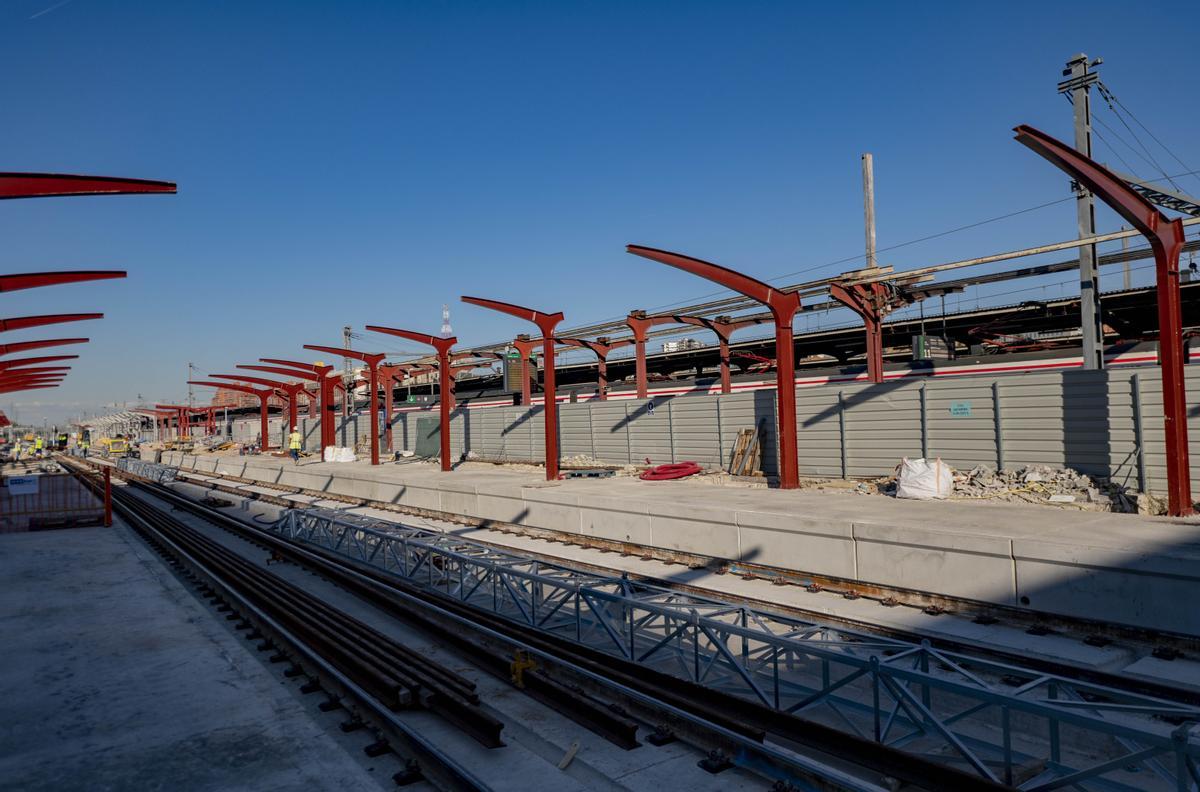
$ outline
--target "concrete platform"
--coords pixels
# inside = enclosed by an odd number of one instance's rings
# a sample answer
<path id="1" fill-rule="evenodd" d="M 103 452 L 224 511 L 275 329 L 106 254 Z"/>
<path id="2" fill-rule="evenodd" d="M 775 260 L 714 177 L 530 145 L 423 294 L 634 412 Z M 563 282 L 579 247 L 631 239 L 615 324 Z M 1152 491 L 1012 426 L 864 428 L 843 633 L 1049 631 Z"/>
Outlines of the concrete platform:
<path id="1" fill-rule="evenodd" d="M 475 466 L 445 474 L 431 464 L 412 462 L 379 466 L 310 462 L 297 466 L 281 458 L 194 456 L 165 451 L 162 462 L 191 470 L 299 487 L 317 492 L 375 500 L 447 516 L 520 525 L 889 586 L 907 588 L 1060 614 L 1200 636 L 1200 609 L 1182 607 L 1200 588 L 1200 522 L 1058 509 L 1028 505 L 948 501 L 905 501 L 879 496 L 719 487 L 688 480 L 650 483 L 631 478 L 583 479 L 546 483 L 537 471 Z"/>
<path id="2" fill-rule="evenodd" d="M 203 609 L 136 537 L 120 526 L 0 535 L 0 579 L 4 580 L 4 605 L 0 612 L 0 643 L 4 648 L 0 680 L 0 788 L 16 790 L 331 790 L 389 788 L 393 761 L 362 759 L 361 744 L 341 744 L 336 736 L 336 722 L 322 726 L 316 707 L 293 694 L 246 645 Z"/>

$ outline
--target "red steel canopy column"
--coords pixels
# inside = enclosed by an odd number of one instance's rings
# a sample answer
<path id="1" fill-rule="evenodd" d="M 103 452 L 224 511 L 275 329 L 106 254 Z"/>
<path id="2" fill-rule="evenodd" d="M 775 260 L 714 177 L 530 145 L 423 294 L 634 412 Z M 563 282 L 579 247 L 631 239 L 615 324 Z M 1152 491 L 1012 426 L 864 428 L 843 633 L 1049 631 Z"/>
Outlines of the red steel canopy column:
<path id="1" fill-rule="evenodd" d="M 386 417 L 384 428 L 384 443 L 389 454 L 393 452 L 393 434 L 392 423 L 393 401 L 394 397 L 393 390 L 397 376 L 402 374 L 403 370 L 401 366 L 395 365 L 380 365 L 378 372 L 384 395 L 384 401 L 383 410 Z"/>
<path id="2" fill-rule="evenodd" d="M 559 452 L 556 397 L 555 388 L 554 329 L 564 318 L 562 311 L 550 314 L 503 302 L 474 297 L 462 296 L 461 301 L 511 315 L 536 324 L 542 333 L 544 366 L 546 479 L 557 480 L 559 473 Z"/>
<path id="3" fill-rule="evenodd" d="M 251 376 L 236 374 L 210 374 L 209 377 L 215 379 L 226 379 L 265 386 L 273 388 L 288 401 L 288 411 L 289 429 L 298 425 L 298 394 L 304 390 L 304 382 L 286 382 Z"/>
<path id="4" fill-rule="evenodd" d="M 188 413 L 189 407 L 186 405 L 162 404 L 156 404 L 155 407 L 159 409 L 169 410 L 173 412 L 175 417 L 178 435 L 179 440 L 190 437 Z"/>
<path id="5" fill-rule="evenodd" d="M 450 425 L 451 395 L 453 375 L 449 360 L 451 347 L 458 341 L 456 337 L 439 337 L 407 330 L 371 325 L 367 325 L 365 330 L 396 336 L 433 347 L 437 353 L 439 373 L 439 394 L 440 424 L 439 428 L 441 468 L 445 473 L 451 470 L 450 449 Z M 372 399 L 376 398 L 372 384 Z M 372 367 L 372 378 L 375 372 Z"/>
<path id="6" fill-rule="evenodd" d="M 657 325 L 676 323 L 673 316 L 648 316 L 644 310 L 635 310 L 630 312 L 625 321 L 626 325 L 630 328 L 634 335 L 633 343 L 635 351 L 635 382 L 637 390 L 637 398 L 644 399 L 648 397 L 648 379 L 646 357 L 646 343 L 648 330 Z"/>
<path id="7" fill-rule="evenodd" d="M 719 316 L 713 319 L 689 315 L 674 315 L 673 319 L 679 323 L 701 327 L 711 330 L 717 335 L 719 343 L 720 376 L 721 390 L 722 395 L 731 393 L 730 361 L 730 338 L 733 332 L 743 328 L 763 323 L 767 321 L 765 317 L 759 316 L 736 319 L 726 316 Z"/>
<path id="8" fill-rule="evenodd" d="M 876 384 L 883 383 L 882 321 L 890 312 L 912 301 L 887 282 L 874 281 L 867 283 L 832 283 L 829 287 L 830 296 L 855 311 L 863 320 L 866 333 L 866 353 L 869 381 Z"/>
<path id="9" fill-rule="evenodd" d="M 602 401 L 607 399 L 608 380 L 607 375 L 607 356 L 615 349 L 637 343 L 631 339 L 625 339 L 614 342 L 607 337 L 599 337 L 595 340 L 589 340 L 581 338 L 573 338 L 559 337 L 555 339 L 556 343 L 568 346 L 587 349 L 595 354 L 597 358 L 598 379 L 597 377 L 598 399 Z"/>
<path id="10" fill-rule="evenodd" d="M 798 472 L 796 412 L 795 397 L 793 321 L 802 304 L 796 292 L 783 292 L 763 282 L 716 264 L 675 253 L 636 245 L 628 245 L 628 252 L 672 266 L 710 280 L 763 304 L 771 311 L 776 327 L 777 393 L 777 407 L 779 424 L 780 488 L 794 489 L 799 487 Z"/>
<path id="11" fill-rule="evenodd" d="M 203 381 L 188 381 L 189 384 L 205 387 L 222 388 L 255 395 L 260 399 L 260 418 L 261 450 L 265 452 L 271 450 L 269 439 L 269 400 L 274 393 L 274 388 L 258 389 L 252 387 L 220 382 Z"/>
<path id="12" fill-rule="evenodd" d="M 378 375 L 378 368 L 387 354 L 367 353 L 341 348 L 316 345 L 304 345 L 305 349 L 317 351 L 363 361 L 369 367 L 369 377 L 371 425 L 371 465 L 379 465 L 379 433 L 378 418 L 379 412 L 378 389 L 379 382 Z"/>
<path id="13" fill-rule="evenodd" d="M 531 403 L 531 380 L 536 374 L 536 363 L 535 363 L 533 377 L 530 371 L 530 362 L 535 348 L 545 343 L 540 339 L 532 339 L 526 334 L 518 334 L 512 343 L 521 358 L 522 370 L 522 405 L 528 407 Z"/>
<path id="14" fill-rule="evenodd" d="M 320 363 L 308 363 L 279 359 L 260 358 L 263 362 L 286 367 L 282 372 L 278 369 L 273 369 L 274 373 L 284 373 L 312 380 L 319 384 L 321 399 L 321 451 L 323 459 L 325 448 L 335 446 L 335 435 L 336 407 L 334 403 L 334 389 L 341 384 L 339 376 L 329 376 L 335 371 L 334 367 Z M 246 368 L 257 368 L 248 366 L 239 366 Z"/>
<path id="15" fill-rule="evenodd" d="M 1170 219 L 1124 182 L 1098 163 L 1058 140 L 1028 125 L 1020 125 L 1014 129 L 1017 140 L 1069 175 L 1100 198 L 1147 238 L 1155 256 L 1159 328 L 1159 358 L 1162 379 L 1168 487 L 1168 511 L 1174 517 L 1194 514 L 1191 492 L 1182 332 L 1179 257 L 1185 238 L 1182 223 L 1178 218 Z"/>

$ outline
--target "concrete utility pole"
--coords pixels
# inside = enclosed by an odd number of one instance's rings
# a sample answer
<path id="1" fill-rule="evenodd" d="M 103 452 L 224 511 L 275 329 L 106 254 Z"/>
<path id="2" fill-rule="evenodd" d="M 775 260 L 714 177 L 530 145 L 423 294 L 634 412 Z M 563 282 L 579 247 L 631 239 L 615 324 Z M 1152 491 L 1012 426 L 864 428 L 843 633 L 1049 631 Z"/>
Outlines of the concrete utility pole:
<path id="1" fill-rule="evenodd" d="M 866 261 L 869 268 L 877 267 L 876 248 L 875 213 L 873 167 L 873 154 L 865 153 L 862 157 L 865 227 Z"/>
<path id="2" fill-rule="evenodd" d="M 189 408 L 194 406 L 194 398 L 193 387 L 190 382 L 196 378 L 193 375 L 194 363 L 188 361 L 188 404 Z"/>
<path id="3" fill-rule="evenodd" d="M 1079 248 L 1079 259 L 1082 349 L 1084 369 L 1102 369 L 1104 365 L 1102 329 L 1099 298 L 1099 274 L 1095 244 Z M 1089 69 L 1102 63 L 1100 58 L 1090 61 L 1085 53 L 1073 55 L 1062 73 L 1067 79 L 1058 84 L 1058 92 L 1069 94 L 1074 110 L 1075 150 L 1090 158 L 1092 154 L 1091 137 L 1090 86 L 1099 80 L 1098 75 Z M 1079 238 L 1095 235 L 1095 211 L 1092 193 L 1081 185 L 1075 184 Z"/>
<path id="4" fill-rule="evenodd" d="M 1132 288 L 1132 269 L 1130 260 L 1123 262 L 1123 288 L 1127 291 Z M 1122 251 L 1127 252 L 1129 245 L 1129 238 L 1126 237 L 1122 239 Z M 1123 225 L 1121 230 L 1126 230 Z"/>

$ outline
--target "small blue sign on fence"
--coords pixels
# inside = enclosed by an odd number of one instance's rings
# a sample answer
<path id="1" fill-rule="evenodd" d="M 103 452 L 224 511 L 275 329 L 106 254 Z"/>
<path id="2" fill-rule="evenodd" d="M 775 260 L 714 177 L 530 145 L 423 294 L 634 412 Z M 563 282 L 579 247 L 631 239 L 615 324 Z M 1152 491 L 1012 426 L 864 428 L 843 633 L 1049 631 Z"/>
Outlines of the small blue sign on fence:
<path id="1" fill-rule="evenodd" d="M 954 417 L 970 417 L 972 413 L 971 402 L 967 401 L 961 402 L 952 402 L 949 407 L 950 415 Z"/>

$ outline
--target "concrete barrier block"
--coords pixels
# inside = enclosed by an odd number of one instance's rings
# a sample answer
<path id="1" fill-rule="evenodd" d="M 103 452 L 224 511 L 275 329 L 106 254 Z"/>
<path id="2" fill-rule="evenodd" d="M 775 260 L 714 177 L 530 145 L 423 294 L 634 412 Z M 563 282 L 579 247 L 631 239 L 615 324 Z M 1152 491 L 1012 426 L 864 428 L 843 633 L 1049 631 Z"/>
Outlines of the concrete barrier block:
<path id="1" fill-rule="evenodd" d="M 440 510 L 449 513 L 463 515 L 473 515 L 478 509 L 478 497 L 475 485 L 458 481 L 447 480 L 438 483 L 440 494 Z"/>
<path id="2" fill-rule="evenodd" d="M 223 474 L 238 477 L 242 477 L 246 467 L 245 462 L 238 458 L 221 459 L 218 463 L 217 472 Z"/>
<path id="3" fill-rule="evenodd" d="M 1016 567 L 1016 590 L 1019 604 L 1051 613 L 1088 618 L 1098 618 L 1144 628 L 1200 635 L 1200 610 L 1189 606 L 1200 589 L 1200 548 L 1193 544 L 1144 545 L 1135 550 L 1088 544 L 1084 542 L 1067 543 L 1026 538 L 1014 540 L 1013 551 Z"/>
<path id="4" fill-rule="evenodd" d="M 490 483 L 478 485 L 475 510 L 469 515 L 480 519 L 503 523 L 518 523 L 527 516 L 528 510 L 525 504 L 521 487 L 516 485 Z"/>
<path id="5" fill-rule="evenodd" d="M 1009 605 L 1015 604 L 1014 570 L 1011 554 L 1011 540 L 1005 537 L 934 530 L 911 526 L 855 521 L 853 527 L 857 554 L 858 580 Z"/>
<path id="6" fill-rule="evenodd" d="M 580 517 L 580 529 L 582 534 L 614 541 L 648 545 L 652 545 L 651 519 L 645 503 L 622 498 L 593 495 L 579 495 Z"/>
<path id="7" fill-rule="evenodd" d="M 257 481 L 269 483 L 278 483 L 281 471 L 279 467 L 270 465 L 247 463 L 242 477 L 253 479 Z"/>
<path id="8" fill-rule="evenodd" d="M 735 560 L 739 557 L 738 530 L 735 521 L 735 510 L 729 509 L 687 506 L 679 503 L 663 504 L 652 502 L 647 506 L 651 522 L 652 544 L 657 547 Z"/>
<path id="9" fill-rule="evenodd" d="M 740 561 L 850 579 L 857 577 L 857 569 L 853 522 L 849 519 L 807 517 L 791 514 L 754 511 L 739 511 L 735 513 L 739 536 Z"/>
<path id="10" fill-rule="evenodd" d="M 441 494 L 437 488 L 424 485 L 415 485 L 409 480 L 399 481 L 399 493 L 390 501 L 396 504 L 416 509 L 435 511 L 441 511 Z"/>
<path id="11" fill-rule="evenodd" d="M 526 514 L 520 521 L 522 525 L 576 534 L 581 533 L 580 520 L 580 511 L 577 494 L 561 491 L 552 487 L 523 487 L 522 491 Z"/>

